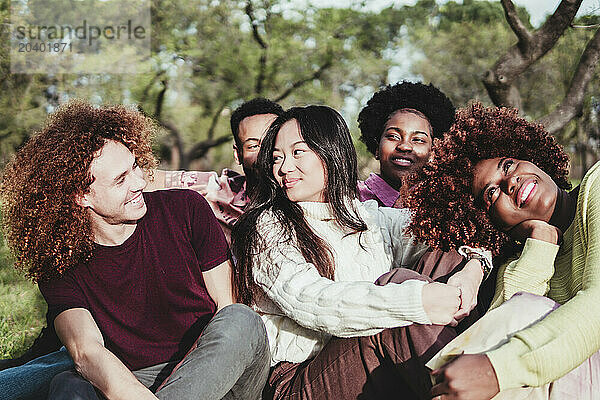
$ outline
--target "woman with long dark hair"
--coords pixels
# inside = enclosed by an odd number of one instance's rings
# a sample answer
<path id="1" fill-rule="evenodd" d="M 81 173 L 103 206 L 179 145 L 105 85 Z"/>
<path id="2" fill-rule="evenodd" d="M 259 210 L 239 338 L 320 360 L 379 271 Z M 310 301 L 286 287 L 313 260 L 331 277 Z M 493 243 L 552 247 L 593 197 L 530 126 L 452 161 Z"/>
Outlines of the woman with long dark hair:
<path id="1" fill-rule="evenodd" d="M 382 398 L 404 394 L 407 398 L 427 396 L 431 384 L 423 363 L 454 335 L 441 326 L 453 322 L 460 305 L 460 290 L 454 286 L 430 282 L 408 269 L 401 282 L 378 286 L 372 282 L 395 267 L 411 266 L 426 248 L 401 233 L 411 217 L 405 210 L 378 207 L 375 201 L 361 203 L 357 198 L 357 160 L 350 134 L 342 117 L 333 109 L 323 106 L 294 107 L 275 120 L 263 140 L 257 162 L 260 179 L 248 208 L 233 229 L 233 250 L 237 259 L 236 282 L 238 298 L 253 306 L 262 316 L 269 336 L 273 367 L 267 390 L 273 398 L 298 399 L 327 398 L 333 399 Z M 480 263 L 474 262 L 459 273 L 467 280 L 473 275 L 473 264 L 481 275 Z"/>
<path id="2" fill-rule="evenodd" d="M 589 170 L 578 188 L 571 191 L 567 177 L 569 160 L 562 148 L 541 126 L 519 117 L 515 110 L 503 108 L 487 108 L 477 103 L 458 112 L 455 124 L 434 149 L 434 158 L 414 180 L 407 202 L 415 213 L 409 228 L 418 240 L 440 248 L 451 248 L 462 245 L 479 246 L 490 249 L 494 254 L 514 255 L 513 259 L 499 268 L 496 293 L 491 311 L 466 332 L 450 344 L 442 353 L 479 353 L 462 355 L 433 372 L 440 379 L 431 394 L 451 399 L 474 398 L 488 399 L 500 392 L 536 387 L 555 382 L 543 389 L 553 398 L 593 399 L 598 397 L 600 333 L 600 162 Z M 552 394 L 564 386 L 568 388 L 558 394 Z"/>

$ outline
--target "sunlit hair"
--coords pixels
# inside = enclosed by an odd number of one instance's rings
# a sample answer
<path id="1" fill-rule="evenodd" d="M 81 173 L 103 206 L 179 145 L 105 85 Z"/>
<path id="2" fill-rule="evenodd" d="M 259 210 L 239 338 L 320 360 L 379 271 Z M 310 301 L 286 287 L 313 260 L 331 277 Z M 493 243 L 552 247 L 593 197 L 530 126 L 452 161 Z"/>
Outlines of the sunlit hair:
<path id="1" fill-rule="evenodd" d="M 475 165 L 482 160 L 505 157 L 528 161 L 536 165 L 550 176 L 560 188 L 569 189 L 570 185 L 567 178 L 569 161 L 568 157 L 552 135 L 546 132 L 542 125 L 528 121 L 518 116 L 517 110 L 504 108 L 486 108 L 478 102 L 458 111 L 455 123 L 443 139 L 434 146 L 434 158 L 416 175 L 411 178 L 406 204 L 415 213 L 409 228 L 416 240 L 446 251 L 461 245 L 468 245 L 491 250 L 494 256 L 515 245 L 508 236 L 492 223 L 481 202 L 477 202 L 472 192 Z"/>
<path id="2" fill-rule="evenodd" d="M 273 152 L 276 138 L 281 128 L 286 122 L 294 120 L 298 123 L 301 135 L 307 146 L 315 152 L 325 166 L 326 178 L 324 196 L 337 223 L 352 234 L 364 231 L 368 228 L 351 201 L 357 197 L 357 161 L 355 149 L 347 126 L 341 115 L 331 108 L 324 106 L 293 107 L 276 119 L 268 130 L 262 142 L 257 162 L 259 180 L 248 207 L 234 226 L 232 232 L 232 248 L 237 260 L 235 282 L 238 298 L 249 305 L 253 297 L 254 285 L 252 270 L 257 255 L 266 250 L 274 244 L 264 242 L 257 223 L 264 212 L 271 211 L 277 219 L 284 233 L 283 237 L 288 238 L 301 252 L 307 262 L 313 263 L 322 276 L 332 279 L 335 267 L 330 247 L 309 226 L 299 205 L 289 200 L 273 174 Z"/>
<path id="3" fill-rule="evenodd" d="M 122 143 L 135 155 L 138 165 L 148 171 L 155 167 L 156 162 L 151 149 L 150 141 L 155 132 L 155 126 L 151 120 L 133 109 L 123 106 L 111 106 L 97 107 L 80 100 L 75 100 L 64 105 L 48 117 L 42 130 L 38 132 L 20 149 L 4 171 L 2 190 L 3 210 L 3 221 L 7 239 L 16 260 L 15 266 L 23 270 L 34 281 L 44 280 L 59 276 L 77 264 L 89 259 L 93 246 L 90 220 L 85 209 L 76 203 L 76 196 L 89 192 L 90 186 L 94 179 L 90 172 L 90 166 L 95 156 L 109 139 Z"/>
<path id="4" fill-rule="evenodd" d="M 360 140 L 366 144 L 368 149 L 372 154 L 376 154 L 385 125 L 395 112 L 401 110 L 415 110 L 427 119 L 432 129 L 432 135 L 436 138 L 441 138 L 443 133 L 447 131 L 454 121 L 455 109 L 448 97 L 432 84 L 426 85 L 404 81 L 402 83 L 387 86 L 375 93 L 358 115 L 358 122 L 361 133 Z"/>

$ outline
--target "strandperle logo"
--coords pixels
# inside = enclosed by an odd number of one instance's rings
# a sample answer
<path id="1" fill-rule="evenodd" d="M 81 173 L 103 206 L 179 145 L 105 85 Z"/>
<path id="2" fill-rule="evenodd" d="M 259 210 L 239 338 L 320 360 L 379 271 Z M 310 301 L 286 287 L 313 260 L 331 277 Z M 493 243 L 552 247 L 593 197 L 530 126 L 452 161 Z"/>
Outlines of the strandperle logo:
<path id="1" fill-rule="evenodd" d="M 151 33 L 150 0 L 48 0 L 41 2 L 37 0 L 21 0 L 11 2 L 11 73 L 132 73 L 149 71 L 150 65 L 150 37 Z"/>
<path id="2" fill-rule="evenodd" d="M 46 40 L 51 41 L 59 39 L 73 38 L 81 40 L 87 40 L 88 45 L 92 46 L 93 42 L 101 38 L 109 40 L 119 40 L 124 39 L 131 40 L 136 39 L 141 40 L 146 38 L 146 31 L 145 27 L 140 25 L 134 26 L 132 20 L 127 20 L 125 24 L 113 26 L 108 26 L 100 27 L 88 24 L 88 20 L 84 20 L 79 26 L 73 27 L 68 25 L 64 26 L 16 26 L 16 40 L 22 40 L 27 39 L 29 42 L 37 40 Z"/>

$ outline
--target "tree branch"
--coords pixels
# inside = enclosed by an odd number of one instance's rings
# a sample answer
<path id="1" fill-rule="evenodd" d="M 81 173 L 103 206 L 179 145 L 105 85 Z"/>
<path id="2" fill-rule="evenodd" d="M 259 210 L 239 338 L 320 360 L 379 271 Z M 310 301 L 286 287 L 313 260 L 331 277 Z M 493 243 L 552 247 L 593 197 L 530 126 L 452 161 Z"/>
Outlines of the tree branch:
<path id="1" fill-rule="evenodd" d="M 163 86 L 157 97 L 155 108 L 154 116 L 157 120 L 161 120 L 160 119 L 163 107 L 164 99 L 168 86 L 168 82 L 166 79 L 162 79 L 161 82 L 162 86 Z"/>
<path id="2" fill-rule="evenodd" d="M 211 120 L 211 124 L 207 132 L 207 135 L 208 139 L 213 139 L 216 126 L 220 118 L 222 112 L 228 102 L 224 102 L 214 114 Z"/>
<path id="3" fill-rule="evenodd" d="M 13 132 L 11 130 L 7 129 L 5 130 L 0 135 L 0 140 L 3 140 L 7 138 L 13 134 Z"/>
<path id="4" fill-rule="evenodd" d="M 255 18 L 252 5 L 251 0 L 248 0 L 246 4 L 245 11 L 250 20 L 252 27 L 253 37 L 258 44 L 261 48 L 261 54 L 259 59 L 258 68 L 259 72 L 257 78 L 255 88 L 255 93 L 258 95 L 262 94 L 266 75 L 267 61 L 267 54 L 268 46 L 261 36 L 258 30 L 258 22 Z"/>
<path id="5" fill-rule="evenodd" d="M 501 0 L 501 3 L 504 9 L 506 19 L 509 25 L 517 37 L 519 42 L 520 47 L 523 52 L 527 52 L 527 49 L 531 43 L 532 35 L 525 25 L 521 20 L 518 15 L 516 8 L 511 0 Z"/>
<path id="6" fill-rule="evenodd" d="M 598 29 L 586 46 L 572 79 L 569 88 L 565 97 L 560 105 L 547 115 L 540 119 L 540 121 L 550 133 L 554 134 L 561 129 L 572 119 L 577 116 L 581 115 L 587 86 L 593 77 L 600 58 L 600 29 Z"/>
<path id="7" fill-rule="evenodd" d="M 332 62 L 330 58 L 322 65 L 310 76 L 299 80 L 295 82 L 287 89 L 272 101 L 278 102 L 284 99 L 290 95 L 293 91 L 307 83 L 315 79 L 319 78 L 324 71 L 332 66 Z"/>
<path id="8" fill-rule="evenodd" d="M 227 135 L 214 139 L 214 133 L 222 112 L 225 107 L 228 103 L 228 101 L 224 101 L 220 106 L 218 110 L 214 113 L 211 120 L 211 124 L 207 132 L 208 139 L 197 143 L 191 148 L 187 154 L 186 159 L 188 163 L 192 161 L 202 157 L 207 153 L 209 149 L 217 146 L 230 140 L 232 137 L 231 135 Z"/>
<path id="9" fill-rule="evenodd" d="M 252 4 L 250 0 L 248 0 L 246 4 L 245 11 L 250 20 L 252 26 L 253 34 L 254 39 L 255 39 L 262 49 L 267 49 L 267 46 L 263 39 L 258 31 L 258 23 L 255 17 L 253 12 L 253 8 Z"/>
<path id="10" fill-rule="evenodd" d="M 162 77 L 165 73 L 165 71 L 163 70 L 153 76 L 153 77 L 144 88 L 141 98 L 140 103 L 143 103 L 142 104 L 146 102 L 149 96 L 149 92 L 152 87 L 160 77 Z"/>
<path id="11" fill-rule="evenodd" d="M 553 47 L 564 32 L 571 24 L 583 0 L 562 0 L 553 15 L 549 16 L 543 26 L 530 36 L 528 43 L 525 47 L 520 41 L 507 50 L 505 54 L 501 56 L 492 68 L 486 72 L 482 80 L 493 103 L 497 106 L 507 106 L 520 108 L 520 93 L 514 83 L 517 77 L 543 56 Z M 516 22 L 516 9 L 513 16 L 514 5 L 509 0 L 501 0 L 505 8 L 506 17 L 513 30 L 521 31 Z"/>
<path id="12" fill-rule="evenodd" d="M 571 28 L 580 29 L 585 29 L 596 28 L 600 27 L 600 24 L 586 25 L 575 25 L 571 24 L 570 26 Z"/>
<path id="13" fill-rule="evenodd" d="M 537 43 L 537 48 L 535 61 L 541 57 L 553 47 L 564 32 L 571 24 L 575 16 L 581 5 L 582 0 L 562 0 L 553 14 L 549 16 L 543 25 L 535 34 L 535 40 Z"/>
<path id="14" fill-rule="evenodd" d="M 206 154 L 209 149 L 215 147 L 231 140 L 233 136 L 228 134 L 215 139 L 209 139 L 196 143 L 190 150 L 187 159 L 191 161 L 198 159 L 202 157 Z"/>
<path id="15" fill-rule="evenodd" d="M 186 158 L 186 154 L 184 151 L 184 145 L 181 133 L 177 127 L 173 123 L 166 121 L 162 118 L 162 112 L 165 94 L 168 87 L 168 81 L 164 78 L 161 82 L 163 86 L 156 99 L 154 117 L 160 126 L 168 131 L 173 142 L 173 145 L 177 152 L 177 165 L 172 166 L 176 168 L 183 168 L 187 167 L 188 161 Z M 143 112 L 142 106 L 138 106 L 142 112 Z M 163 73 L 159 73 L 156 77 L 160 76 Z M 173 158 L 171 162 L 175 161 Z"/>
<path id="16" fill-rule="evenodd" d="M 159 120 L 158 121 L 159 125 L 166 129 L 166 130 L 170 132 L 170 135 L 173 141 L 174 146 L 177 150 L 178 156 L 178 166 L 172 166 L 176 168 L 176 169 L 185 168 L 187 167 L 188 163 L 184 149 L 183 142 L 181 134 L 175 125 L 167 121 Z"/>

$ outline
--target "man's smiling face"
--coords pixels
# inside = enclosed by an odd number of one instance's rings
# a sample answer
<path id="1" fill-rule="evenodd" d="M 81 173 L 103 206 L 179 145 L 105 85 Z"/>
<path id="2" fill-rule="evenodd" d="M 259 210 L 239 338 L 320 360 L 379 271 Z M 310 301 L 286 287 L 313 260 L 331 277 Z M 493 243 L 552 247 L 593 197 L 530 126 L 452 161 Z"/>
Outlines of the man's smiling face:
<path id="1" fill-rule="evenodd" d="M 109 139 L 104 146 L 97 153 L 90 167 L 90 172 L 94 180 L 90 187 L 90 191 L 82 196 L 80 203 L 89 210 L 93 223 L 106 223 L 112 225 L 117 225 L 127 223 L 134 223 L 145 215 L 147 210 L 142 193 L 146 185 L 141 168 L 137 165 L 135 157 L 127 147 L 121 143 Z"/>

